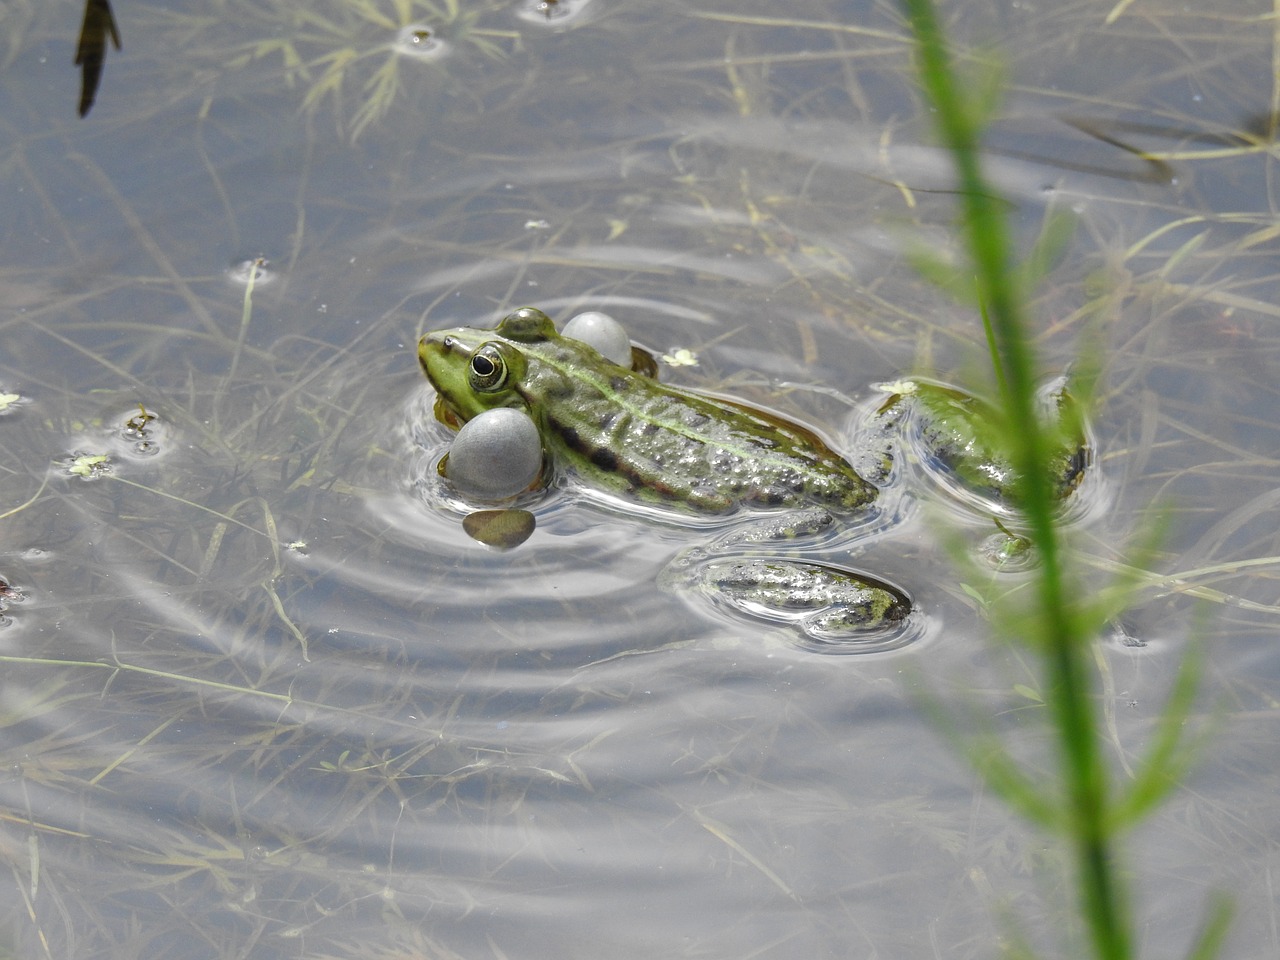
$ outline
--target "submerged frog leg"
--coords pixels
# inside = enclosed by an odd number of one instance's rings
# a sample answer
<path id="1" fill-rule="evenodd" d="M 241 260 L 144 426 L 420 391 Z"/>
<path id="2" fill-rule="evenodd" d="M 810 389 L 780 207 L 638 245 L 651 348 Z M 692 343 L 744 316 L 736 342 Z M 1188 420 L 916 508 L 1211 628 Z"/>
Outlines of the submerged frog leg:
<path id="1" fill-rule="evenodd" d="M 666 567 L 658 580 L 662 589 L 705 598 L 719 608 L 752 619 L 792 624 L 820 645 L 847 640 L 877 643 L 900 625 L 911 612 L 911 601 L 903 591 L 885 582 L 848 569 L 787 556 L 765 556 L 750 548 L 820 535 L 836 528 L 836 518 L 824 508 L 809 508 L 762 519 L 743 528 L 731 531 L 709 543 L 684 549 Z"/>
<path id="2" fill-rule="evenodd" d="M 850 570 L 814 562 L 764 558 L 726 558 L 706 562 L 697 568 L 694 586 L 699 593 L 721 607 L 758 618 L 795 623 L 813 640 L 832 642 L 890 629 L 903 622 L 911 611 L 911 602 L 901 590 L 887 583 Z"/>
<path id="3" fill-rule="evenodd" d="M 825 508 L 806 508 L 763 518 L 742 528 L 732 531 L 713 541 L 707 552 L 723 552 L 738 545 L 780 542 L 805 537 L 813 537 L 833 529 L 836 522 L 835 517 Z"/>
<path id="4" fill-rule="evenodd" d="M 782 542 L 804 537 L 814 537 L 835 527 L 835 519 L 830 512 L 822 508 L 809 508 L 761 519 L 744 527 L 732 530 L 709 542 L 688 547 L 673 558 L 661 574 L 659 582 L 664 589 L 676 591 L 683 587 L 696 588 L 697 566 L 708 558 L 736 551 L 742 552 L 741 548 L 761 544 Z"/>

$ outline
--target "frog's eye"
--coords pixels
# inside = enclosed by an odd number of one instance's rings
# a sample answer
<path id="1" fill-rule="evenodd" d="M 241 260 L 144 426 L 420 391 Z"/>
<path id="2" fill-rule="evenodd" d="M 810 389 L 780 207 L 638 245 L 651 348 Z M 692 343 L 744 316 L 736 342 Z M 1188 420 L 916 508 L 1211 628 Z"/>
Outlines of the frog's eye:
<path id="1" fill-rule="evenodd" d="M 483 393 L 492 393 L 500 390 L 506 385 L 509 373 L 506 361 L 498 345 L 493 343 L 488 343 L 481 346 L 472 356 L 469 366 L 469 384 L 473 390 Z"/>

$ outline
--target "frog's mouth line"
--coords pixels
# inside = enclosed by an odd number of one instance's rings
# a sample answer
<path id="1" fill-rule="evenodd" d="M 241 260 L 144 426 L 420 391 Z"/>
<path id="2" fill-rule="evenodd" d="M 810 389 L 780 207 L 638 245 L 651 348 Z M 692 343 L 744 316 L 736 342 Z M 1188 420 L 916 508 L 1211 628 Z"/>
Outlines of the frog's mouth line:
<path id="1" fill-rule="evenodd" d="M 433 414 L 437 421 L 456 431 L 467 420 L 455 404 L 451 402 L 440 387 L 436 377 L 432 375 L 432 358 L 441 359 L 452 352 L 452 346 L 446 346 L 444 339 L 436 339 L 432 334 L 424 337 L 419 341 L 418 357 L 419 364 L 427 380 L 435 391 L 436 395 L 433 405 Z"/>
<path id="2" fill-rule="evenodd" d="M 466 421 L 461 415 L 437 388 L 436 396 L 433 406 L 433 414 L 438 421 L 456 432 Z"/>

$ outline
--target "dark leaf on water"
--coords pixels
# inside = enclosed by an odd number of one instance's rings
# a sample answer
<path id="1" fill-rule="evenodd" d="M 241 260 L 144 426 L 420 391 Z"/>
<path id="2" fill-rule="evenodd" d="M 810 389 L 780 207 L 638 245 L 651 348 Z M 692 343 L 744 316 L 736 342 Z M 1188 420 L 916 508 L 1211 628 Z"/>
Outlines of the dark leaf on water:
<path id="1" fill-rule="evenodd" d="M 121 48 L 119 33 L 108 0 L 86 0 L 84 14 L 74 63 L 82 69 L 82 85 L 78 112 L 81 117 L 86 116 L 94 102 L 104 66 L 108 34 L 117 50 Z"/>

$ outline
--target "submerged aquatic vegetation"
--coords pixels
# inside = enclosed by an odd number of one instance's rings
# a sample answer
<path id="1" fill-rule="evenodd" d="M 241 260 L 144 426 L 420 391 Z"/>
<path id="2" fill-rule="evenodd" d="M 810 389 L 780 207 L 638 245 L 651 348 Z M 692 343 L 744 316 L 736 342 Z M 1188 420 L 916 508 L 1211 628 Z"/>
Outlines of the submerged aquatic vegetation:
<path id="1" fill-rule="evenodd" d="M 1189 763 L 1184 727 L 1196 694 L 1200 664 L 1194 652 L 1185 658 L 1152 742 L 1128 784 L 1115 785 L 1102 750 L 1104 719 L 1096 701 L 1093 644 L 1132 597 L 1132 581 L 1122 574 L 1096 596 L 1081 591 L 1056 504 L 1052 475 L 1054 437 L 1039 413 L 1036 396 L 1039 371 L 1021 270 L 1017 265 L 1002 203 L 982 167 L 980 139 L 991 101 L 964 94 L 931 0 L 904 0 L 917 48 L 920 84 L 935 113 L 937 131 L 955 166 L 961 212 L 959 221 L 972 273 L 975 298 L 982 312 L 998 395 L 994 440 L 1001 444 L 1018 475 L 1013 503 L 1039 562 L 1031 573 L 1030 600 L 990 604 L 991 626 L 1000 637 L 1030 652 L 1041 663 L 1042 697 L 1057 746 L 1058 782 L 1046 788 L 992 733 L 951 734 L 992 789 L 1035 826 L 1060 838 L 1070 851 L 1074 867 L 1078 912 L 1092 955 L 1100 960 L 1126 960 L 1136 955 L 1137 938 L 1123 862 L 1122 836 L 1167 796 Z M 1188 955 L 1196 959 L 1214 957 L 1226 931 L 1230 910 L 1222 900 L 1216 902 Z M 1010 951 L 1017 956 L 1031 956 L 1029 943 L 1017 936 Z"/>
<path id="2" fill-rule="evenodd" d="M 354 140 L 393 110 L 420 71 L 431 71 L 425 82 L 443 88 L 449 77 L 440 65 L 451 59 L 473 53 L 487 59 L 504 58 L 519 45 L 519 32 L 499 25 L 485 26 L 485 17 L 503 11 L 503 5 L 493 0 L 465 4 L 462 0 L 332 0 L 302 4 L 278 0 L 218 0 L 199 15 L 152 11 L 173 33 L 188 36 L 182 47 L 196 51 L 197 60 L 207 59 L 221 71 L 236 71 L 262 64 L 274 70 L 273 79 L 284 88 L 303 90 L 300 111 L 311 117 L 330 104 L 340 132 Z M 239 37 L 247 31 L 258 35 L 255 40 L 236 40 L 225 46 L 206 39 L 220 23 L 234 22 Z"/>
<path id="3" fill-rule="evenodd" d="M 968 795 L 943 749 L 920 735 L 895 673 L 905 658 L 849 666 L 699 641 L 663 643 L 659 611 L 611 592 L 596 602 L 561 597 L 535 569 L 467 594 L 489 571 L 443 538 L 424 549 L 420 517 L 368 508 L 405 481 L 407 449 L 392 434 L 411 375 L 400 347 L 423 297 L 387 308 L 423 269 L 439 273 L 430 308 L 476 313 L 529 278 L 569 299 L 628 294 L 631 311 L 698 305 L 704 313 L 654 334 L 686 378 L 718 379 L 726 356 L 708 319 L 771 316 L 744 339 L 819 364 L 828 341 L 802 339 L 819 311 L 892 346 L 844 380 L 859 387 L 904 365 L 921 329 L 949 339 L 955 311 L 922 309 L 917 278 L 865 270 L 840 227 L 883 226 L 876 183 L 836 192 L 833 173 L 772 127 L 742 126 L 761 148 L 725 147 L 704 130 L 679 141 L 684 182 L 622 139 L 626 186 L 612 166 L 530 167 L 551 142 L 576 156 L 578 144 L 540 121 L 576 105 L 574 88 L 545 82 L 513 133 L 511 163 L 467 162 L 516 185 L 499 217 L 470 180 L 437 205 L 405 205 L 396 166 L 369 165 L 387 196 L 345 192 L 309 157 L 296 158 L 310 178 L 293 196 L 301 258 L 246 225 L 229 250 L 218 218 L 160 218 L 178 191 L 168 174 L 130 191 L 106 155 L 91 155 L 113 173 L 135 233 L 106 232 L 112 247 L 156 250 L 158 270 L 131 260 L 104 272 L 74 251 L 40 311 L 7 286 L 0 392 L 33 396 L 5 407 L 0 432 L 9 544 L 42 543 L 53 558 L 0 557 L 11 590 L 5 678 L 4 811 L 8 910 L 0 909 L 0 955 L 53 956 L 180 956 L 201 951 L 355 957 L 554 955 L 576 936 L 625 956 L 641 929 L 655 953 L 840 955 L 864 928 L 869 952 L 918 955 L 922 914 L 951 956 L 992 955 L 986 924 L 967 887 L 977 876 L 1002 895 L 1045 861 L 1007 812 Z M 1159 241 L 1111 235 L 1156 334 L 1176 335 L 1179 349 L 1126 347 L 1121 360 L 1168 377 L 1227 357 L 1207 337 L 1234 338 L 1265 366 L 1276 346 L 1240 257 L 1273 258 L 1273 219 L 1259 215 L 1234 251 L 1214 232 L 1171 264 Z M 1151 414 L 1153 437 L 1108 438 L 1109 476 L 1155 449 L 1143 476 L 1201 483 L 1230 498 L 1275 466 L 1226 458 L 1238 424 L 1217 422 L 1223 462 L 1168 440 L 1207 421 L 1167 406 Z M 747 48 L 738 28 L 739 55 L 694 59 L 634 33 L 623 48 L 666 76 L 736 72 L 723 100 L 759 79 L 760 114 L 821 118 L 832 99 L 783 85 L 787 61 L 768 44 Z M 1210 869 L 1268 847 L 1270 775 L 1223 777 L 1221 802 L 1191 803 L 1181 831 Z M 1266 569 L 1247 583 L 1228 557 L 1276 553 L 1272 485 L 1254 513 L 1221 518 L 1161 590 L 1271 593 Z M 216 24 L 175 56 L 237 92 L 269 91 L 272 123 L 285 125 L 312 86 L 300 73 L 276 92 L 280 53 L 226 71 Z M 399 128 L 417 90 L 460 80 L 456 56 L 421 65 L 397 61 L 406 84 L 368 141 Z M 229 218 L 276 192 L 280 169 L 267 163 L 251 177 L 214 152 L 209 178 L 232 174 Z M 353 61 L 340 92 L 314 104 L 317 130 L 348 123 L 376 58 Z M 704 939 L 676 943 L 680 919 L 654 926 L 655 891 L 671 890 L 707 923 Z M 108 437 L 151 413 L 164 449 L 145 463 L 131 461 Z M 117 469 L 93 482 L 62 478 L 49 461 L 76 449 L 111 454 Z M 65 336 L 69 374 L 32 382 L 31 340 Z M 52 226 L 96 256 L 112 216 Z M 254 260 L 233 288 L 220 264 L 263 245 L 276 262 L 273 283 Z M 1046 687 L 1030 675 L 1013 688 L 1018 719 L 1045 713 Z M 971 653 L 964 635 L 923 650 L 931 676 Z M 1145 724 L 1121 665 L 1115 665 L 1120 723 Z M 653 227 L 656 201 L 699 214 L 698 226 Z M 334 198 L 364 219 L 337 230 L 315 213 Z M 213 116 L 238 141 L 267 113 Z M 211 0 L 202 10 L 236 9 L 257 35 L 272 35 L 256 9 Z M 849 88 L 883 52 L 849 47 Z M 605 260 L 606 214 L 633 248 Z M 1220 375 L 1221 389 L 1267 394 L 1264 380 Z M 625 95 L 660 119 L 661 107 L 627 75 Z M 84 204 L 76 193 L 47 205 L 73 219 Z M 750 371 L 723 389 L 775 389 Z M 882 753 L 902 756 L 904 777 L 883 777 Z M 543 916 L 554 930 L 530 948 L 530 928 Z M 844 152 L 838 121 L 816 139 Z M 364 24 L 353 34 L 383 43 L 389 32 Z M 944 195 L 921 192 L 929 224 Z M 591 562 L 615 556 L 583 535 Z M 1155 672 L 1158 658 L 1137 656 L 1131 672 Z M 116 422 L 96 431 L 92 413 L 106 407 Z M 417 156 L 407 170 L 441 169 L 432 156 Z M 1256 702 L 1269 703 L 1268 674 L 1259 675 Z M 790 940 L 770 943 L 753 915 Z M 710 265 L 690 278 L 670 263 Z M 696 864 L 682 875 L 665 850 Z M 1046 307 L 1060 331 L 1074 318 Z M 972 334 L 966 324 L 935 355 Z M 394 239 L 368 239 L 391 220 Z M 1204 313 L 1174 314 L 1191 297 Z M 950 625 L 971 631 L 967 608 Z M 592 75 L 601 93 L 620 82 Z"/>

